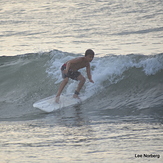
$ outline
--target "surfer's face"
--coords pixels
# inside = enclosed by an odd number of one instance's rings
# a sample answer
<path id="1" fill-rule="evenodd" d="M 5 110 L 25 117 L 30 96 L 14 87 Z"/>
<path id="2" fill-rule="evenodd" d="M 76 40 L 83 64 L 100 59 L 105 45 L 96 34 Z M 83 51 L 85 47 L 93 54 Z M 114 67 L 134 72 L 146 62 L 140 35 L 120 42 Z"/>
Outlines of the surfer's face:
<path id="1" fill-rule="evenodd" d="M 94 56 L 92 55 L 87 55 L 86 58 L 88 62 L 91 62 L 93 60 Z"/>

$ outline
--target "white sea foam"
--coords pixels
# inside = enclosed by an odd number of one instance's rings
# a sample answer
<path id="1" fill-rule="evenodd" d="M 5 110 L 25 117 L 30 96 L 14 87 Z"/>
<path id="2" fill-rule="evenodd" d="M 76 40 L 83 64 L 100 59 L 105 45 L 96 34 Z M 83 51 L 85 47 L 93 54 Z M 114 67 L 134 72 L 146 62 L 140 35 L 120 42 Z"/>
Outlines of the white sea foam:
<path id="1" fill-rule="evenodd" d="M 146 75 L 153 75 L 163 69 L 163 62 L 162 55 L 154 56 L 133 55 L 125 55 L 127 56 L 121 55 L 109 55 L 111 56 L 100 57 L 102 58 L 95 57 L 93 61 L 89 64 L 91 64 L 92 77 L 94 81 L 94 84 L 90 83 L 89 84 L 88 78 L 84 87 L 83 88 L 86 95 L 90 96 L 99 91 L 103 89 L 106 85 L 109 86 L 110 84 L 114 84 L 123 79 L 124 75 L 124 72 L 132 68 L 140 68 L 145 74 Z M 60 83 L 62 80 L 60 69 L 63 63 L 67 62 L 66 61 L 74 58 L 77 57 L 72 54 L 62 53 L 56 53 L 48 63 L 49 64 L 50 62 L 49 69 L 47 69 L 47 73 L 51 75 L 55 79 L 55 84 Z M 71 80 L 66 88 L 66 92 L 69 93 L 73 92 L 74 90 L 77 86 L 77 82 Z M 85 69 L 81 69 L 80 71 L 87 79 L 87 75 Z"/>
<path id="2" fill-rule="evenodd" d="M 131 54 L 133 55 L 110 55 L 102 57 L 95 57 L 91 64 L 92 77 L 95 83 L 90 83 L 84 68 L 79 71 L 86 77 L 87 81 L 80 92 L 82 96 L 90 97 L 95 102 L 92 102 L 93 107 L 97 105 L 98 107 L 107 109 L 106 105 L 108 105 L 112 108 L 127 108 L 134 107 L 137 109 L 144 109 L 144 107 L 162 107 L 162 98 L 163 64 L 163 55 L 159 54 L 151 56 L 139 55 Z M 18 107 L 20 110 L 23 104 L 27 113 L 30 104 L 43 98 L 56 94 L 57 91 L 62 78 L 60 69 L 63 63 L 70 59 L 81 56 L 82 55 L 76 55 L 72 53 L 66 53 L 55 50 L 48 53 L 42 54 L 29 54 L 24 56 L 4 57 L 0 57 L 1 77 L 1 92 L 0 103 L 5 113 L 2 113 L 3 117 L 9 117 L 8 112 L 13 114 L 12 108 L 17 109 Z M 69 94 L 74 92 L 77 86 L 78 82 L 70 79 L 62 94 Z M 99 96 L 102 100 L 98 102 Z M 24 114 L 24 110 L 19 114 Z M 5 112 L 5 108 L 9 109 Z M 13 60 L 15 64 L 13 65 Z M 16 112 L 15 115 L 19 113 Z"/>

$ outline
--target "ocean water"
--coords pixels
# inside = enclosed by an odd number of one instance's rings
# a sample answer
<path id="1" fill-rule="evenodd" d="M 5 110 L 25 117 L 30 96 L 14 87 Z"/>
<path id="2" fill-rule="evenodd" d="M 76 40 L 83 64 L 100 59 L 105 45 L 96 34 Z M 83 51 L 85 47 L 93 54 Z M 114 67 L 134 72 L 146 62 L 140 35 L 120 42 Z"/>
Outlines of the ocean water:
<path id="1" fill-rule="evenodd" d="M 163 1 L 159 0 L 138 0 L 134 1 L 126 0 L 121 0 L 106 1 L 102 0 L 82 1 L 63 0 L 59 1 L 54 0 L 34 1 L 12 0 L 8 2 L 0 0 L 0 74 L 0 162 L 4 163 L 37 162 L 61 163 L 70 162 L 88 162 L 92 163 L 101 162 L 129 163 L 136 162 L 150 162 L 159 163 L 163 162 L 163 50 L 162 46 L 163 36 L 163 15 L 162 11 Z M 60 71 L 61 65 L 68 60 L 73 58 L 82 56 L 87 48 L 92 48 L 96 54 L 94 59 L 91 63 L 91 68 L 94 84 L 91 83 L 87 80 L 80 94 L 89 98 L 79 106 L 60 109 L 51 113 L 46 113 L 36 108 L 33 108 L 33 103 L 39 100 L 55 94 L 62 79 Z M 78 82 L 70 80 L 62 94 L 68 94 L 74 92 Z M 85 68 L 79 71 L 86 77 Z"/>
<path id="2" fill-rule="evenodd" d="M 1 0 L 0 3 L 1 8 L 0 11 L 0 55 L 14 55 L 44 51 L 48 51 L 55 49 L 66 52 L 79 53 L 83 53 L 88 48 L 93 48 L 97 53 L 102 55 L 109 54 L 122 54 L 124 55 L 132 53 L 151 54 L 162 53 L 163 49 L 162 47 L 163 39 L 163 16 L 162 14 L 163 0 L 137 0 L 133 1 L 129 0 L 89 0 L 85 1 L 61 0 L 40 0 L 39 2 L 36 0 L 9 0 L 11 1 Z"/>

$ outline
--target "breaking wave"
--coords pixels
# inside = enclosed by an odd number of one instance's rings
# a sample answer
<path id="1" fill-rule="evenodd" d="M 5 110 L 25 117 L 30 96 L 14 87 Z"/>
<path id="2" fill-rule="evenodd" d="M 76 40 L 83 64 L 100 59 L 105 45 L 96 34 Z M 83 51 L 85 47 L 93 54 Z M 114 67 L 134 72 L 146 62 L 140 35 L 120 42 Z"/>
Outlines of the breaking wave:
<path id="1" fill-rule="evenodd" d="M 100 110 L 101 114 L 120 115 L 138 115 L 142 114 L 150 116 L 162 117 L 163 115 L 162 108 L 163 110 L 163 53 L 159 54 L 153 55 L 140 55 L 136 54 L 124 55 L 107 55 L 103 57 L 96 56 L 92 62 L 91 65 L 93 79 L 95 83 L 93 84 L 87 81 L 80 93 L 88 97 L 88 100 L 84 102 L 83 106 L 89 109 Z M 32 107 L 32 104 L 36 101 L 51 95 L 56 94 L 59 85 L 62 79 L 60 71 L 60 68 L 63 63 L 70 59 L 81 56 L 82 55 L 58 51 L 59 50 L 53 50 L 53 51 L 41 53 L 28 54 L 16 56 L 4 56 L 0 57 L 0 90 L 1 94 L 0 99 L 0 108 L 1 112 L 0 119 L 3 120 L 13 118 L 27 117 L 34 114 L 38 114 L 38 110 Z M 71 80 L 62 93 L 73 93 L 77 85 L 76 81 Z M 85 70 L 82 68 L 81 73 L 86 76 Z"/>

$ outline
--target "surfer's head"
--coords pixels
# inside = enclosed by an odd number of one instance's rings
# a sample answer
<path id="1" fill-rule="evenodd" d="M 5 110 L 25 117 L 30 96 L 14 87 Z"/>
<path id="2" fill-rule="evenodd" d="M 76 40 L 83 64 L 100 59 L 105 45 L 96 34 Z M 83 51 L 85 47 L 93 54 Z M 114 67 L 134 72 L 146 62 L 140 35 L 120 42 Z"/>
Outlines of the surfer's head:
<path id="1" fill-rule="evenodd" d="M 90 62 L 93 60 L 94 56 L 94 51 L 90 49 L 89 49 L 88 50 L 87 49 L 85 53 L 85 57 L 89 63 Z"/>
<path id="2" fill-rule="evenodd" d="M 94 58 L 94 51 L 90 49 L 88 49 L 87 51 L 86 49 L 85 56 L 90 55 L 92 55 Z"/>

